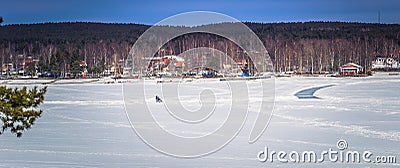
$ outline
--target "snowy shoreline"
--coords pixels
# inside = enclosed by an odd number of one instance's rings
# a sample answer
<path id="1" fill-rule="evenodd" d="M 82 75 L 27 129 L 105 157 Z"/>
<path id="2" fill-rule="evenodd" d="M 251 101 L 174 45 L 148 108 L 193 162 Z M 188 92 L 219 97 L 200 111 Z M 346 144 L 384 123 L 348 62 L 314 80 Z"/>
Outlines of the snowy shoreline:
<path id="1" fill-rule="evenodd" d="M 247 78 L 234 78 L 230 79 L 224 78 L 202 78 L 198 79 L 194 78 L 154 78 L 132 79 L 115 79 L 108 77 L 104 77 L 102 78 L 78 79 L 12 79 L 0 80 L 0 85 L 47 85 L 70 84 L 112 84 L 131 83 L 135 83 L 142 80 L 150 81 L 154 81 L 157 83 L 184 82 L 197 82 L 202 81 L 200 82 L 213 81 L 230 81 L 243 80 Z M 277 79 L 294 78 L 304 78 L 311 79 L 309 78 L 322 79 L 326 78 L 349 79 L 358 79 L 377 78 L 381 77 L 400 78 L 400 75 L 394 75 L 389 72 L 375 72 L 372 76 L 362 77 L 334 77 L 323 75 L 316 75 L 312 76 L 304 75 L 279 76 L 273 77 L 273 78 Z M 258 79 L 250 79 L 250 78 L 246 80 L 260 80 Z"/>

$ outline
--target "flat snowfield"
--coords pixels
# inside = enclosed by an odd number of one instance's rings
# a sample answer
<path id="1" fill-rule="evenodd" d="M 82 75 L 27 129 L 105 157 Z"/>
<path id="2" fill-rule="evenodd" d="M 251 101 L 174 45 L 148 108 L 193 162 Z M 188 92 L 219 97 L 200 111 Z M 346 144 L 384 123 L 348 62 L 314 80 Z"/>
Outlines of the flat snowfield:
<path id="1" fill-rule="evenodd" d="M 141 140 L 132 128 L 125 112 L 123 97 L 123 84 L 104 85 L 100 84 L 49 85 L 44 104 L 40 106 L 44 112 L 34 126 L 19 138 L 7 132 L 0 136 L 0 167 L 189 167 L 400 167 L 400 76 L 396 75 L 390 76 L 386 73 L 379 73 L 371 77 L 361 78 L 313 78 L 299 77 L 275 79 L 275 105 L 272 117 L 267 128 L 260 138 L 253 144 L 248 143 L 250 133 L 257 115 L 258 104 L 261 97 L 257 91 L 258 81 L 247 81 L 251 88 L 248 95 L 253 95 L 245 124 L 237 137 L 219 151 L 199 158 L 185 159 L 168 156 L 156 151 Z M 180 101 L 186 109 L 193 110 L 199 109 L 201 105 L 196 89 L 203 87 L 213 88 L 217 103 L 214 114 L 199 128 L 177 125 L 163 105 L 155 102 L 154 96 L 161 94 L 159 90 L 160 84 L 150 83 L 146 89 L 146 97 L 145 101 L 162 127 L 173 133 L 188 136 L 198 136 L 211 131 L 227 117 L 231 104 L 227 99 L 231 91 L 223 89 L 222 82 L 214 81 L 195 80 L 180 87 Z M 334 150 L 343 152 L 358 151 L 362 155 L 365 150 L 372 153 L 369 163 L 362 160 L 358 163 L 342 161 L 331 162 L 326 154 L 322 163 L 296 162 L 284 163 L 278 160 L 276 154 L 273 161 L 259 162 L 257 154 L 264 150 L 266 146 L 270 152 L 285 151 L 287 155 L 291 152 L 315 151 L 319 160 L 322 151 Z M 322 87 L 314 93 L 315 98 L 300 99 L 294 95 L 303 90 L 317 87 Z M 374 163 L 377 156 L 396 156 L 396 163 Z M 339 150 L 337 144 L 338 140 L 346 140 L 348 149 Z"/>

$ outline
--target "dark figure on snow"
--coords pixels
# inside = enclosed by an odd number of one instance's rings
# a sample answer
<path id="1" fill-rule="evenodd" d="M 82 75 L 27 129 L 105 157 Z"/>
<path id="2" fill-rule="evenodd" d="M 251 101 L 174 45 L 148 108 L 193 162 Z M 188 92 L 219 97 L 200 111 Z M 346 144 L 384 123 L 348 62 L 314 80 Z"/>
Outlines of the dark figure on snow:
<path id="1" fill-rule="evenodd" d="M 160 97 L 156 96 L 155 99 L 156 99 L 156 103 L 162 103 L 162 99 Z"/>

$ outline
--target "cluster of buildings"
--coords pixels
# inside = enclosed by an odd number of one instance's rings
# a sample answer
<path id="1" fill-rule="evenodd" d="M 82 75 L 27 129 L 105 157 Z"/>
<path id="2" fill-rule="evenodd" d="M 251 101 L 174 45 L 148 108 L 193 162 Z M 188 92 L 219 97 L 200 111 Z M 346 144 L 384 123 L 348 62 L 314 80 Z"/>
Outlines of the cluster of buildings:
<path id="1" fill-rule="evenodd" d="M 228 61 L 216 60 L 207 60 L 207 58 L 193 58 L 187 62 L 188 66 L 185 66 L 185 59 L 182 57 L 174 55 L 164 55 L 166 56 L 150 57 L 144 59 L 149 63 L 147 67 L 144 67 L 146 76 L 182 76 L 201 77 L 208 78 L 226 76 L 232 75 L 237 76 L 251 76 L 254 69 L 250 69 L 254 66 L 249 66 L 249 64 L 245 57 L 233 59 L 234 63 L 233 62 L 229 63 Z M 209 66 L 206 66 L 208 61 L 214 61 L 213 65 Z"/>
<path id="2" fill-rule="evenodd" d="M 376 71 L 396 71 L 400 70 L 400 65 L 399 61 L 392 57 L 387 57 L 377 56 L 372 62 L 371 66 L 371 70 Z M 341 66 L 340 69 L 340 75 L 343 76 L 356 76 L 359 74 L 364 72 L 364 68 L 361 66 L 357 64 L 353 63 L 348 63 L 346 64 Z"/>
<path id="3" fill-rule="evenodd" d="M 145 60 L 149 62 L 149 64 L 147 68 L 148 70 L 151 74 L 164 75 L 172 75 L 167 73 L 171 73 L 175 75 L 183 74 L 185 67 L 185 62 L 184 58 L 178 56 L 172 55 L 165 55 L 167 56 L 153 57 L 149 58 L 145 58 Z"/>
<path id="4" fill-rule="evenodd" d="M 22 55 L 18 55 L 17 58 L 17 64 L 9 63 L 3 63 L 1 69 L 1 76 L 16 76 L 20 78 L 37 78 L 38 73 L 38 69 L 39 59 L 34 58 L 33 56 L 29 56 L 25 57 Z"/>
<path id="5" fill-rule="evenodd" d="M 189 76 L 212 77 L 217 77 L 221 74 L 217 70 L 204 67 L 197 67 L 197 68 L 185 71 L 185 59 L 179 56 L 171 55 L 146 58 L 144 59 L 149 63 L 147 67 L 142 67 L 146 72 L 146 76 Z M 2 78 L 6 77 L 19 78 L 37 78 L 41 76 L 46 77 L 55 77 L 53 76 L 46 76 L 48 73 L 41 74 L 38 70 L 39 60 L 31 56 L 24 57 L 23 55 L 18 55 L 18 64 L 8 63 L 2 63 L 1 74 Z M 113 55 L 114 60 L 111 66 L 107 67 L 102 73 L 102 76 L 131 77 L 138 78 L 139 76 L 138 72 L 133 73 L 133 60 L 128 58 L 127 60 L 121 59 L 118 60 L 116 55 Z M 384 57 L 378 56 L 372 61 L 371 70 L 386 71 L 400 70 L 400 62 L 392 57 Z M 366 73 L 364 67 L 354 63 L 348 63 L 340 66 L 339 76 L 356 76 Z M 88 74 L 87 65 L 86 61 L 80 61 L 80 66 L 82 71 L 77 74 L 71 74 L 71 67 L 69 64 L 65 68 L 65 72 L 61 75 L 67 78 L 72 76 L 82 78 L 86 78 Z M 251 76 L 251 71 L 249 68 L 248 62 L 244 59 L 234 60 L 241 72 L 241 76 Z M 224 63 L 222 69 L 232 69 L 231 65 Z"/>

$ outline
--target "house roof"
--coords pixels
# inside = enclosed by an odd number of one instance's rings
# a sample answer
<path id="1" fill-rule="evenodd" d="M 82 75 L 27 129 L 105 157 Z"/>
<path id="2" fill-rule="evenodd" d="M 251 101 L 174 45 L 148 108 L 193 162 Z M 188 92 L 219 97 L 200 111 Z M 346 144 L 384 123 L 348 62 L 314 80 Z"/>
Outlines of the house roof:
<path id="1" fill-rule="evenodd" d="M 363 67 L 357 64 L 353 63 L 348 63 L 346 64 L 341 66 L 340 68 L 343 68 L 341 69 L 346 68 L 363 68 Z"/>

